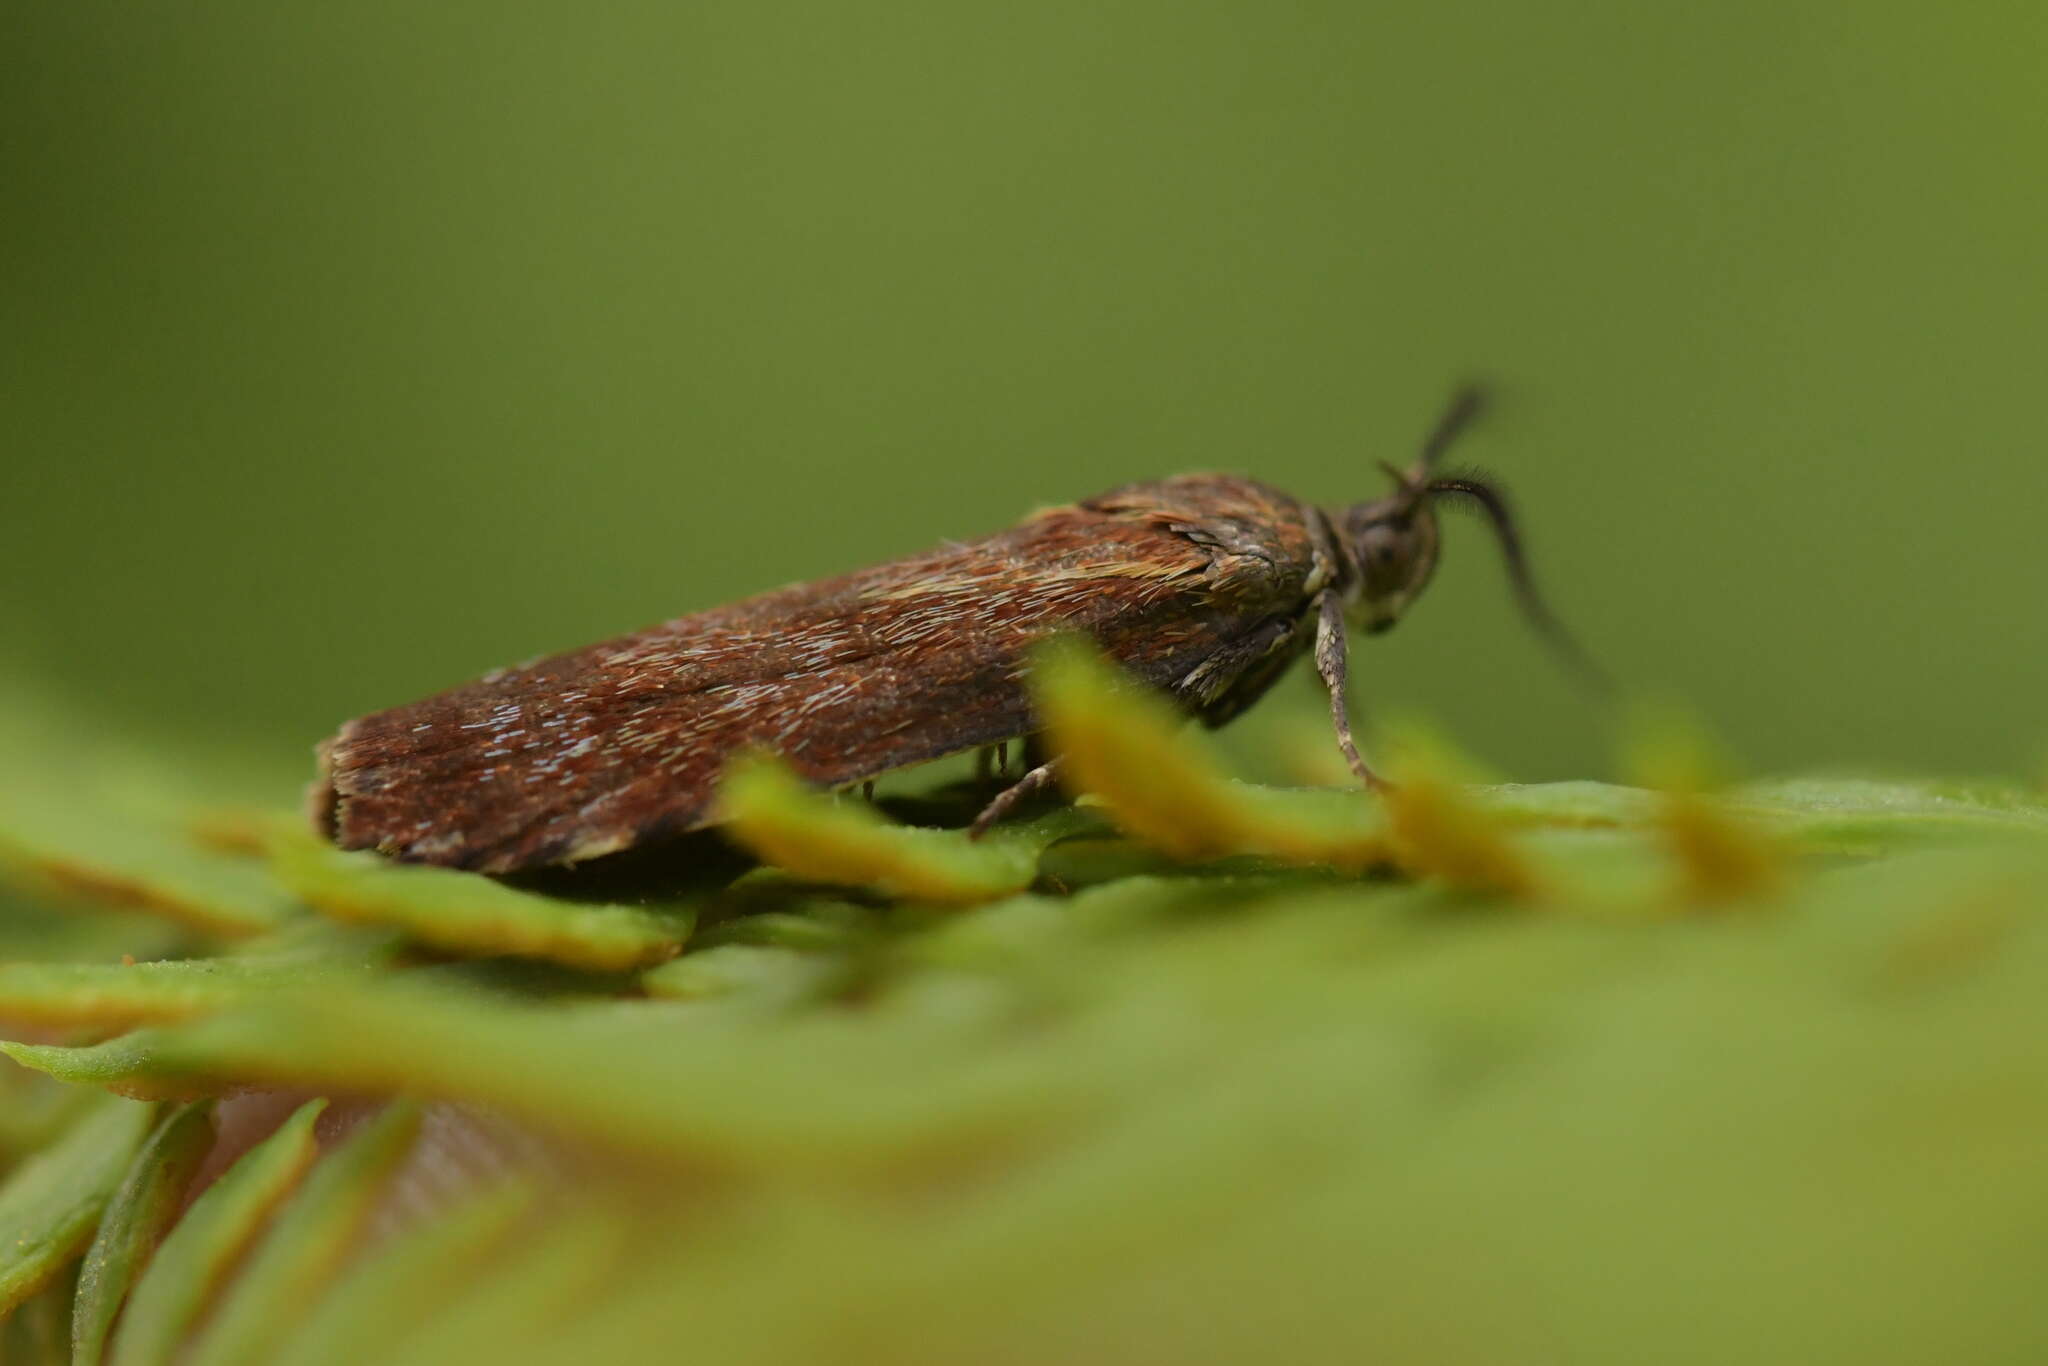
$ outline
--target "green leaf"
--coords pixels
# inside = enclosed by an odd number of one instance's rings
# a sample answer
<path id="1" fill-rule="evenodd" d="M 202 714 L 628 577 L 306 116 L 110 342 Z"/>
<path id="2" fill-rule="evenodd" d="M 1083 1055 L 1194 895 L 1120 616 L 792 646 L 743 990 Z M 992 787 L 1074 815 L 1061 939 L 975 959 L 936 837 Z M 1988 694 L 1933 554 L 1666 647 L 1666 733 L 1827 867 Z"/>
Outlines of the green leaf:
<path id="1" fill-rule="evenodd" d="M 98 1366 L 110 1330 L 131 1287 L 153 1255 L 161 1237 L 180 1210 L 189 1183 L 214 1140 L 212 1105 L 205 1103 L 182 1106 L 167 1113 L 135 1155 L 107 1209 L 81 1268 L 71 1327 L 73 1366 Z"/>
<path id="2" fill-rule="evenodd" d="M 0 1186 L 0 1314 L 6 1313 L 46 1283 L 86 1245 L 152 1117 L 153 1107 L 109 1096 L 49 1149 L 23 1162 Z"/>
<path id="3" fill-rule="evenodd" d="M 506 955 L 543 959 L 590 971 L 624 971 L 663 961 L 678 952 L 689 936 L 695 914 L 687 904 L 651 909 L 622 905 L 586 905 L 553 898 L 463 871 L 395 863 L 374 853 L 341 851 L 306 832 L 294 830 L 272 841 L 272 865 L 278 878 L 301 898 L 329 916 L 350 923 L 392 927 L 424 944 L 453 953 L 477 956 Z"/>
<path id="4" fill-rule="evenodd" d="M 1499 784 L 1478 786 L 1468 790 L 1471 801 L 1509 824 L 1558 829 L 1599 829 L 1644 827 L 1654 822 L 1658 814 L 1657 794 L 1641 788 L 1584 780 L 1539 784 Z"/>
<path id="5" fill-rule="evenodd" d="M 262 991 L 300 989 L 335 976 L 341 969 L 329 963 L 258 958 L 217 958 L 117 964 L 0 963 L 0 1019 L 41 1027 L 109 1033 L 141 1024 L 182 1019 L 205 1013 Z"/>
<path id="6" fill-rule="evenodd" d="M 1867 855 L 1937 843 L 2010 839 L 2032 842 L 2048 840 L 2048 801 L 2039 793 L 2008 786 L 1850 778 L 1797 778 L 1747 784 L 1727 794 L 1730 807 L 1766 818 L 1773 828 L 1798 839 L 1806 848 Z"/>
<path id="7" fill-rule="evenodd" d="M 316 1099 L 301 1106 L 276 1132 L 246 1153 L 200 1196 L 167 1235 L 130 1295 L 108 1358 L 113 1366 L 157 1366 L 170 1360 L 223 1277 L 254 1238 L 273 1210 L 286 1198 L 317 1154 L 312 1127 L 327 1102 Z"/>
<path id="8" fill-rule="evenodd" d="M 820 895 L 804 895 L 804 887 L 787 885 L 779 870 L 763 869 L 740 880 L 733 889 L 745 888 L 748 896 L 736 900 L 752 901 L 754 892 L 777 892 L 768 904 L 782 909 L 743 908 L 709 925 L 699 941 L 707 948 L 736 944 L 753 945 L 804 952 L 830 952 L 856 948 L 874 939 L 876 915 L 873 907 Z"/>
<path id="9" fill-rule="evenodd" d="M 66 1083 L 106 1087 L 128 1096 L 143 1099 L 185 1098 L 194 1093 L 178 1079 L 165 1077 L 155 1063 L 156 1032 L 143 1028 L 91 1046 L 39 1045 L 0 1041 L 0 1052 L 24 1066 Z"/>
<path id="10" fill-rule="evenodd" d="M 419 1107 L 398 1101 L 361 1126 L 313 1168 L 300 1193 L 285 1206 L 232 1285 L 195 1349 L 181 1359 L 189 1366 L 263 1366 L 274 1359 L 300 1322 L 307 1305 L 315 1300 L 356 1245 L 375 1203 L 387 1194 L 387 1178 L 411 1150 L 419 1128 Z"/>
<path id="11" fill-rule="evenodd" d="M 997 831 L 976 842 L 963 832 L 894 825 L 863 804 L 812 791 L 781 759 L 758 752 L 733 764 L 719 792 L 728 836 L 766 862 L 808 881 L 875 889 L 887 895 L 936 905 L 965 906 L 998 899 L 1026 888 L 1036 875 L 1039 853 L 1068 831 L 1057 825 Z"/>

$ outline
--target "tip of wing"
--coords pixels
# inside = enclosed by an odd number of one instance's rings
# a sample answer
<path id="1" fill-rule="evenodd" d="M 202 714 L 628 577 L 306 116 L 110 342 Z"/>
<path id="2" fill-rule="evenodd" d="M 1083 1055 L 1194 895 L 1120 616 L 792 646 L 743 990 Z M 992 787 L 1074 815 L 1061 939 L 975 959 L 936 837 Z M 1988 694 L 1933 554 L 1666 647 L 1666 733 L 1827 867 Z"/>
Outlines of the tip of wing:
<path id="1" fill-rule="evenodd" d="M 334 780 L 333 748 L 341 737 L 337 735 L 321 742 L 316 748 L 318 775 L 306 792 L 306 814 L 315 833 L 330 841 L 339 841 L 341 797 Z"/>

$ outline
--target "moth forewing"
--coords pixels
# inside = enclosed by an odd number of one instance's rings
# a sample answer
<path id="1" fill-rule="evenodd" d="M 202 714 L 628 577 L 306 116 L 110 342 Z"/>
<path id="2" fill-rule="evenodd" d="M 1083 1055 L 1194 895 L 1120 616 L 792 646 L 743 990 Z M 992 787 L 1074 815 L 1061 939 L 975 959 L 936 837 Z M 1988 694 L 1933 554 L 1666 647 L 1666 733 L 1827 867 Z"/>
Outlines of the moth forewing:
<path id="1" fill-rule="evenodd" d="M 1057 632 L 1086 633 L 1132 673 L 1177 697 L 1208 724 L 1222 724 L 1256 699 L 1307 646 L 1318 604 L 1349 572 L 1324 514 L 1254 480 L 1201 474 L 1121 488 L 1082 503 L 1044 511 L 1003 532 L 817 583 L 796 585 L 490 676 L 460 688 L 350 722 L 321 748 L 323 775 L 312 800 L 317 824 L 341 846 L 494 873 L 585 859 L 713 823 L 715 786 L 728 760 L 749 746 L 773 750 L 816 785 L 845 787 L 906 766 L 1029 736 L 1035 729 L 1022 680 L 1022 661 L 1034 644 Z"/>

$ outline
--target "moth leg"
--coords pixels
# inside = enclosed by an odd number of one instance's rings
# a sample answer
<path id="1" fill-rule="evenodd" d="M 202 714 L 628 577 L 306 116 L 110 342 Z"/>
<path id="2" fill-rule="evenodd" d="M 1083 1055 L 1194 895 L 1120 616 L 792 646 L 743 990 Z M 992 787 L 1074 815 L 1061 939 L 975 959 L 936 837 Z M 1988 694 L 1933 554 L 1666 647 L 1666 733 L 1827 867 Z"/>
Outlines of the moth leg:
<path id="1" fill-rule="evenodd" d="M 986 746 L 977 751 L 976 766 L 977 779 L 984 782 L 1006 774 L 1008 767 L 1008 741 L 1000 741 L 991 746 Z"/>
<path id="2" fill-rule="evenodd" d="M 969 838 L 979 838 L 993 825 L 1004 818 L 1015 806 L 1050 785 L 1054 781 L 1059 760 L 1055 757 L 1028 771 L 1016 782 L 994 797 L 982 810 L 968 828 Z"/>
<path id="3" fill-rule="evenodd" d="M 1314 655 L 1316 666 L 1328 693 L 1338 745 L 1354 774 L 1370 789 L 1381 792 L 1392 785 L 1371 768 L 1361 755 L 1352 736 L 1347 698 L 1348 663 L 1346 634 L 1341 600 L 1334 592 L 1326 591 L 1320 595 Z"/>
<path id="4" fill-rule="evenodd" d="M 876 784 L 872 779 L 862 782 L 862 795 L 864 800 L 872 804 L 875 798 Z"/>

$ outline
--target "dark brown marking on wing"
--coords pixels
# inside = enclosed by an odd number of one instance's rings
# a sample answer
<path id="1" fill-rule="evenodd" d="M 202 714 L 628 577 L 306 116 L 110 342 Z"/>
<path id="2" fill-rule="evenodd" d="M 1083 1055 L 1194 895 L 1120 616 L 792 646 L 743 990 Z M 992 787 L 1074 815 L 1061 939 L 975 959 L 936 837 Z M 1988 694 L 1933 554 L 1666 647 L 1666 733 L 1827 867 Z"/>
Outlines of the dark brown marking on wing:
<path id="1" fill-rule="evenodd" d="M 1007 531 L 818 583 L 796 585 L 508 671 L 422 701 L 352 721 L 322 749 L 327 781 L 315 800 L 326 830 L 345 848 L 373 848 L 406 859 L 501 871 L 586 858 L 710 823 L 717 777 L 733 753 L 756 744 L 779 752 L 812 782 L 832 786 L 1026 734 L 1032 727 L 1020 670 L 1029 647 L 1055 631 L 1084 631 L 1138 675 L 1173 690 L 1209 660 L 1230 661 L 1202 675 L 1200 690 L 1264 656 L 1241 643 L 1301 610 L 1316 557 L 1301 507 L 1285 495 L 1240 478 L 1194 476 L 1121 489 L 1084 503 L 1046 511 Z"/>

